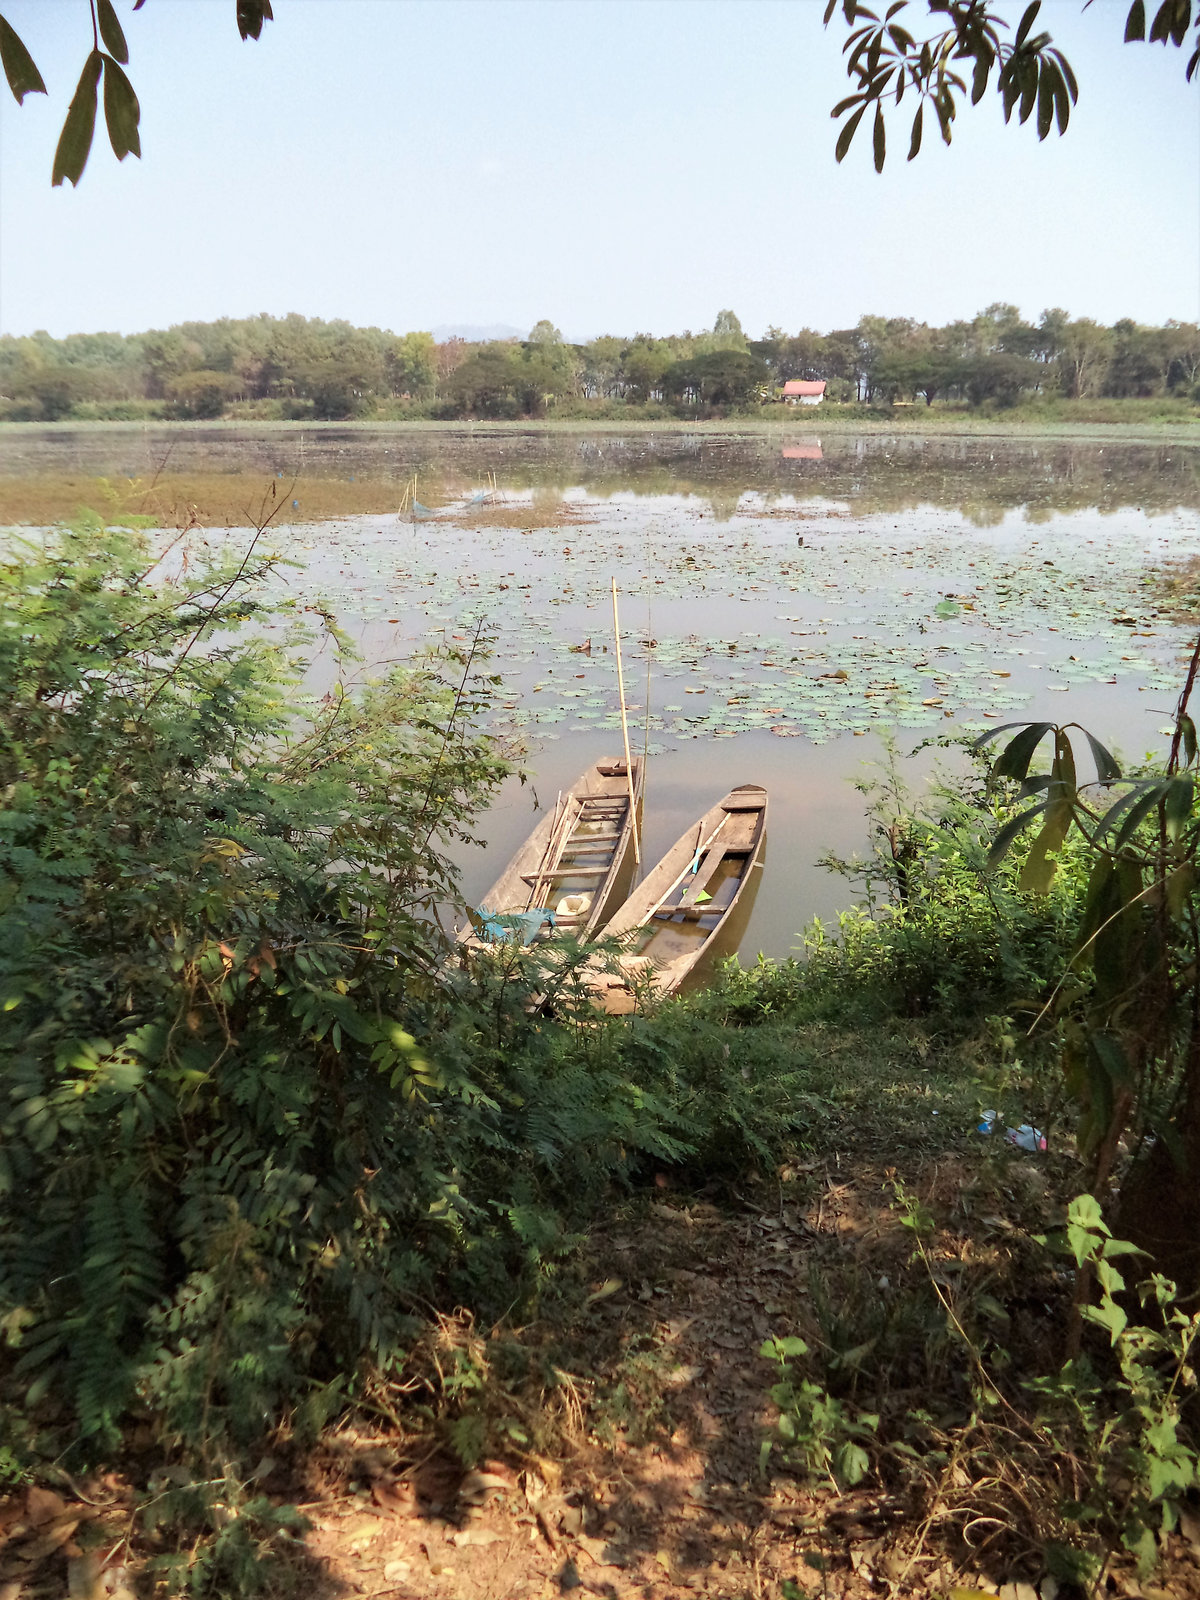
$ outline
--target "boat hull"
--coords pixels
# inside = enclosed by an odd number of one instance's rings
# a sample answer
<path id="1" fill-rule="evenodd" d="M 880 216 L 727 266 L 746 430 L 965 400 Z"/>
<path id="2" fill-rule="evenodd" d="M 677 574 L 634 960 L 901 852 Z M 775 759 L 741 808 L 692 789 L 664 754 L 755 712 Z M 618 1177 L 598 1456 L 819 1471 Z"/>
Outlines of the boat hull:
<path id="1" fill-rule="evenodd" d="M 628 892 L 635 864 L 634 829 L 639 829 L 644 772 L 641 758 L 633 757 L 631 782 L 623 759 L 603 760 L 584 770 L 523 843 L 480 903 L 468 926 L 459 935 L 460 944 L 482 947 L 516 937 L 524 945 L 560 932 L 581 939 L 589 939 Z"/>
<path id="2" fill-rule="evenodd" d="M 624 947 L 611 972 L 596 963 L 588 980 L 596 1003 L 609 1014 L 626 1014 L 695 984 L 717 955 L 728 953 L 734 939 L 744 932 L 765 859 L 767 792 L 755 784 L 735 788 L 691 826 L 653 869 L 604 928 L 604 936 L 620 938 Z"/>

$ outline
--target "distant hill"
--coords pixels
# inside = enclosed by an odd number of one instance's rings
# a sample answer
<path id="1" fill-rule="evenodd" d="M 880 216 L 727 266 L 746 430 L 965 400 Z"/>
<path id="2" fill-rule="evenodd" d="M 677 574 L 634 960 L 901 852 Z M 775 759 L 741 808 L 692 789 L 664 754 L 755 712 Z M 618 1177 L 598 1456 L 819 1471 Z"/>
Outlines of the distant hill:
<path id="1" fill-rule="evenodd" d="M 505 324 L 474 325 L 464 324 L 451 324 L 435 327 L 432 331 L 434 339 L 440 343 L 453 338 L 458 338 L 471 342 L 481 342 L 489 340 L 522 339 L 528 337 L 529 329 Z"/>

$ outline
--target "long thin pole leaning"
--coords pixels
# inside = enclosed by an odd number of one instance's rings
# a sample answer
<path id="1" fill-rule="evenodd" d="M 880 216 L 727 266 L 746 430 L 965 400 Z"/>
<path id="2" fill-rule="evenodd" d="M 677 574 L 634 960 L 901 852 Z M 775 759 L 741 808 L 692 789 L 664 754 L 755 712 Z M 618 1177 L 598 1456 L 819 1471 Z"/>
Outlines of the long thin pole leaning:
<path id="1" fill-rule="evenodd" d="M 612 580 L 612 597 L 616 661 L 627 781 L 635 861 L 635 869 L 640 870 L 641 861 L 639 832 L 626 707 L 620 637 L 617 582 L 614 576 Z"/>

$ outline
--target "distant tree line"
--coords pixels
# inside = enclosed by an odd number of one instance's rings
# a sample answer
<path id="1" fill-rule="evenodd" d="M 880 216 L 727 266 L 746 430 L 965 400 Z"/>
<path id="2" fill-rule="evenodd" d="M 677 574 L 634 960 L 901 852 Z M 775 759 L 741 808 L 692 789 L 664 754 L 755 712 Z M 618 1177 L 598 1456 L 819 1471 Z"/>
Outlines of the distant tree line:
<path id="1" fill-rule="evenodd" d="M 1054 308 L 1028 323 L 1015 306 L 997 303 L 968 320 L 935 327 L 908 318 L 862 317 L 854 327 L 826 333 L 769 328 L 761 339 L 749 339 L 733 311 L 721 311 L 710 330 L 669 336 L 603 336 L 582 344 L 567 343 L 551 322 L 538 322 L 526 340 L 436 342 L 429 332 L 397 333 L 292 315 L 198 322 L 126 336 L 104 333 L 0 338 L 0 420 L 147 417 L 202 419 L 246 417 L 334 420 L 367 417 L 501 418 L 607 414 L 638 408 L 665 415 L 721 415 L 775 405 L 787 379 L 825 380 L 827 400 L 877 407 L 917 403 L 1003 408 L 1037 397 L 1070 399 L 1179 397 L 1200 401 L 1200 326 L 1182 321 L 1147 327 L 1125 318 L 1108 327 Z"/>

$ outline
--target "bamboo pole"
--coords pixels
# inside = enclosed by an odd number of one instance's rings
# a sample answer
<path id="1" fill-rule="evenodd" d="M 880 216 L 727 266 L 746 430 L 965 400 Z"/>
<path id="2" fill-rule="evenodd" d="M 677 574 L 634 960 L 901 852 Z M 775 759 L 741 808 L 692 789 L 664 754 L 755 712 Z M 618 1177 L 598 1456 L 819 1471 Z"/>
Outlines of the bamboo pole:
<path id="1" fill-rule="evenodd" d="M 614 576 L 612 580 L 612 598 L 617 672 L 628 791 L 635 861 L 635 870 L 640 870 L 641 862 L 639 832 L 626 707 L 620 639 L 617 584 Z"/>
<path id="2" fill-rule="evenodd" d="M 654 642 L 651 627 L 651 616 L 649 604 L 647 610 L 646 655 L 647 660 L 645 718 L 642 775 L 642 797 L 644 809 L 646 790 L 648 779 L 648 760 L 650 735 L 651 697 L 651 677 L 653 646 Z"/>
<path id="3" fill-rule="evenodd" d="M 561 814 L 556 816 L 539 869 L 537 878 L 531 887 L 526 908 L 528 910 L 536 909 L 536 900 L 541 892 L 543 883 L 548 883 L 561 859 L 572 824 L 568 823 L 573 796 L 570 792 L 563 798 L 560 791 L 559 803 L 563 804 Z"/>

